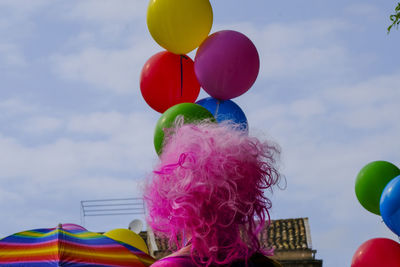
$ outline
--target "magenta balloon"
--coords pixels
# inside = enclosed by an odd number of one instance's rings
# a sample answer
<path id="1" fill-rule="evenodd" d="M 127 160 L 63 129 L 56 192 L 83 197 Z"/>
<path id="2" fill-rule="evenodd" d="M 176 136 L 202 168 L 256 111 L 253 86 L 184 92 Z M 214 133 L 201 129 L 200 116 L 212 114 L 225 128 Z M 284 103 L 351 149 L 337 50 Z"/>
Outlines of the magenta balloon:
<path id="1" fill-rule="evenodd" d="M 215 33 L 211 35 L 201 44 L 196 53 L 194 66 L 197 79 L 204 90 L 211 96 L 218 99 L 225 100 L 231 99 L 239 96 L 248 91 L 255 81 L 258 75 L 260 63 L 259 56 L 256 48 L 250 39 L 243 34 L 232 30 L 223 30 Z"/>
<path id="2" fill-rule="evenodd" d="M 62 224 L 62 229 L 69 230 L 83 230 L 88 231 L 85 228 L 79 225 L 71 223 L 64 223 L 66 224 Z"/>

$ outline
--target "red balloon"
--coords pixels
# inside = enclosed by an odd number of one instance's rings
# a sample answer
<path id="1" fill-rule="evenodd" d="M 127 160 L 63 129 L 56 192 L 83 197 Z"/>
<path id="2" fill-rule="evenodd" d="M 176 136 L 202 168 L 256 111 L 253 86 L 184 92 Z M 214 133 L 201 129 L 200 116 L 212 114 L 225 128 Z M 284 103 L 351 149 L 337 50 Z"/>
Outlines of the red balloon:
<path id="1" fill-rule="evenodd" d="M 149 106 L 158 112 L 162 113 L 169 108 L 177 104 L 186 102 L 193 103 L 196 101 L 200 91 L 200 86 L 194 72 L 194 63 L 192 59 L 185 55 L 177 55 L 167 51 L 163 51 L 152 56 L 145 64 L 142 70 L 141 75 L 140 86 L 142 95 Z"/>
<path id="2" fill-rule="evenodd" d="M 351 267 L 400 267 L 400 244 L 392 239 L 384 238 L 375 238 L 367 241 L 362 244 L 357 250 L 353 257 Z"/>

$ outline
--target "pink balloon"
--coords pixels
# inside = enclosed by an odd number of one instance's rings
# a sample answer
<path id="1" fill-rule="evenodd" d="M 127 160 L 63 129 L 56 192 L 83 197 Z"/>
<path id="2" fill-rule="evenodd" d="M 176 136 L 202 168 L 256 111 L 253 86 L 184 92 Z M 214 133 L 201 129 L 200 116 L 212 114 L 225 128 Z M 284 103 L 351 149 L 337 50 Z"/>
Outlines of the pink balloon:
<path id="1" fill-rule="evenodd" d="M 357 250 L 353 257 L 351 267 L 400 267 L 400 244 L 392 239 L 384 238 L 375 238 L 367 241 L 362 244 Z"/>
<path id="2" fill-rule="evenodd" d="M 64 223 L 66 224 L 62 224 L 62 229 L 69 230 L 83 230 L 88 231 L 85 228 L 79 225 L 71 223 Z"/>
<path id="3" fill-rule="evenodd" d="M 255 81 L 258 75 L 260 62 L 258 53 L 256 48 L 250 39 L 241 33 L 230 30 L 223 30 L 215 33 L 209 36 L 200 46 L 197 51 L 195 58 L 195 73 L 198 80 L 203 89 L 212 97 L 222 100 L 228 100 L 239 96 L 248 91 Z"/>

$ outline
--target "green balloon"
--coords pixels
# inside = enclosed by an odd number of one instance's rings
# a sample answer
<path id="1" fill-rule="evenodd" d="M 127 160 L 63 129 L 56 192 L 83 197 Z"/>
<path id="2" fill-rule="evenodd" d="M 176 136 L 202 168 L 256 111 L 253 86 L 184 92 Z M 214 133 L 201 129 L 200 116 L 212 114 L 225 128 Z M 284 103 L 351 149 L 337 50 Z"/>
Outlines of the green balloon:
<path id="1" fill-rule="evenodd" d="M 362 168 L 357 176 L 355 187 L 355 192 L 359 202 L 366 209 L 371 212 L 375 214 L 380 215 L 380 199 L 383 191 L 386 185 L 394 178 L 400 175 L 400 169 L 392 163 L 385 161 L 375 161 L 368 164 Z"/>
<path id="2" fill-rule="evenodd" d="M 182 103 L 173 106 L 166 110 L 157 122 L 154 135 L 154 143 L 155 149 L 158 155 L 161 155 L 164 139 L 164 130 L 170 128 L 174 124 L 176 117 L 180 115 L 183 116 L 184 122 L 185 124 L 190 123 L 194 123 L 208 119 L 212 122 L 216 122 L 214 116 L 205 108 L 197 104 L 191 103 Z"/>

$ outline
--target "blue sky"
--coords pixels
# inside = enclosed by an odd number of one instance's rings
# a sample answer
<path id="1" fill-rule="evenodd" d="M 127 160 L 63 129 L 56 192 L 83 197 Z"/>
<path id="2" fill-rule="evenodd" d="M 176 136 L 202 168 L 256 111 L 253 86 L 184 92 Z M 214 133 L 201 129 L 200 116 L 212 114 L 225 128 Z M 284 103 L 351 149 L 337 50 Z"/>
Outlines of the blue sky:
<path id="1" fill-rule="evenodd" d="M 140 94 L 139 79 L 141 68 L 148 58 L 162 50 L 151 38 L 146 25 L 147 0 L 84 0 L 80 1 L 20 0 L 0 0 L 0 210 L 2 217 L 0 224 L 0 237 L 28 229 L 54 226 L 61 222 L 80 223 L 80 200 L 140 196 L 141 185 L 157 159 L 152 143 L 153 131 L 159 114 L 147 106 Z M 349 266 L 353 253 L 362 242 L 375 237 L 396 238 L 376 216 L 363 209 L 354 195 L 354 181 L 359 170 L 370 161 L 386 160 L 399 165 L 400 130 L 399 117 L 400 55 L 398 51 L 400 32 L 395 30 L 387 36 L 388 16 L 394 9 L 396 2 L 387 0 L 341 1 L 266 1 L 212 0 L 214 15 L 213 32 L 224 29 L 238 30 L 248 36 L 255 44 L 260 54 L 261 68 L 257 81 L 247 93 L 235 99 L 248 117 L 251 133 L 273 139 L 282 146 L 281 168 L 287 179 L 287 189 L 273 192 L 272 218 L 309 217 L 313 246 L 326 266 Z M 93 231 L 105 231 L 119 227 L 127 227 L 130 217 L 86 219 L 86 227 Z"/>

